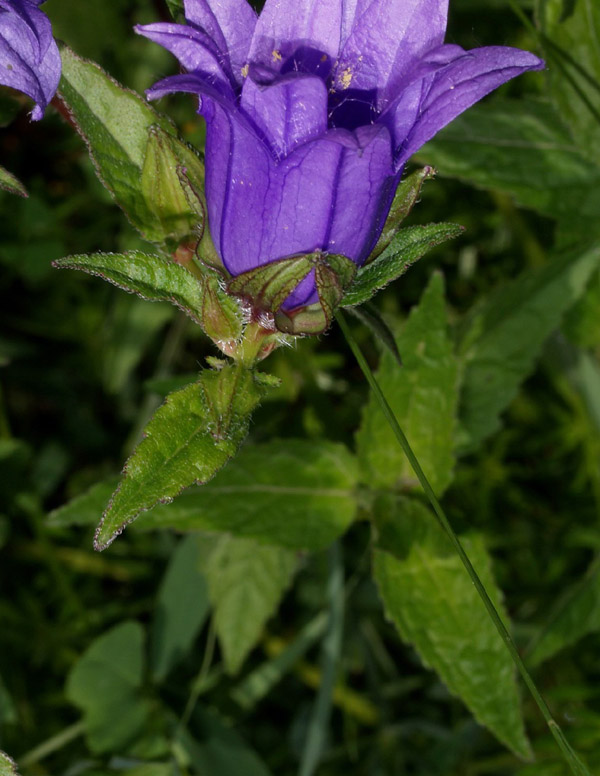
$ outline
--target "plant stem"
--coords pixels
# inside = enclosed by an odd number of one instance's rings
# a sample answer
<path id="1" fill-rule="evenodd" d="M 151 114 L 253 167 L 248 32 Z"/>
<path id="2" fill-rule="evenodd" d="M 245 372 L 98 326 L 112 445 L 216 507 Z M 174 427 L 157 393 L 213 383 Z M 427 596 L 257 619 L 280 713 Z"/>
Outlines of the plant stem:
<path id="1" fill-rule="evenodd" d="M 501 618 L 443 510 L 423 470 L 365 358 L 356 341 L 342 313 L 338 311 L 335 317 L 386 419 L 411 465 L 432 507 L 440 525 L 450 540 L 468 573 L 496 628 L 534 700 L 540 710 L 568 765 L 575 776 L 592 776 L 571 747 L 558 724 L 553 718 L 549 708 L 528 671 L 509 632 Z"/>
<path id="2" fill-rule="evenodd" d="M 37 763 L 46 757 L 61 749 L 83 734 L 85 731 L 85 727 L 83 721 L 79 721 L 63 730 L 59 733 L 42 743 L 18 759 L 18 765 L 23 768 L 30 766 Z"/>

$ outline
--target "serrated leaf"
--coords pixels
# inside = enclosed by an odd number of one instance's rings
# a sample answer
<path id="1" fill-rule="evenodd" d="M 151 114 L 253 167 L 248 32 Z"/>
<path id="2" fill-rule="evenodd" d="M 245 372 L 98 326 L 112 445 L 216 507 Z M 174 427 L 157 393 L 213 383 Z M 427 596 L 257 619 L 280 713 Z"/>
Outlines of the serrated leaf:
<path id="1" fill-rule="evenodd" d="M 519 98 L 519 100 L 498 99 L 472 108 L 443 130 L 418 153 L 418 159 L 437 165 L 442 175 L 452 176 L 480 187 L 494 189 L 508 193 L 522 206 L 529 207 L 555 218 L 584 218 L 595 224 L 600 207 L 600 167 L 591 162 L 589 155 L 577 148 L 553 106 L 545 100 Z"/>
<path id="2" fill-rule="evenodd" d="M 372 258 L 379 256 L 388 246 L 399 229 L 400 224 L 409 214 L 419 198 L 424 182 L 434 177 L 436 171 L 431 167 L 425 167 L 415 171 L 402 180 L 397 189 L 383 230 L 372 254 Z"/>
<path id="3" fill-rule="evenodd" d="M 147 148 L 149 130 L 154 124 L 175 138 L 175 130 L 170 121 L 156 112 L 141 96 L 127 89 L 109 76 L 96 64 L 78 57 L 69 47 L 61 44 L 62 75 L 58 94 L 70 117 L 86 143 L 99 177 L 136 228 L 150 241 L 161 242 L 165 237 L 165 233 L 150 209 L 141 190 L 140 180 Z"/>
<path id="4" fill-rule="evenodd" d="M 537 0 L 536 8 L 544 54 L 549 63 L 548 75 L 551 87 L 551 92 L 560 113 L 564 117 L 579 148 L 596 162 L 600 162 L 600 50 L 600 5 L 594 0 L 577 0 L 567 9 L 562 0 Z"/>
<path id="5" fill-rule="evenodd" d="M 600 571 L 596 563 L 585 578 L 570 589 L 566 590 L 555 612 L 550 615 L 549 621 L 545 628 L 541 637 L 530 654 L 528 660 L 533 664 L 538 664 L 551 657 L 563 649 L 575 644 L 586 635 L 600 630 Z"/>
<path id="6" fill-rule="evenodd" d="M 197 540 L 201 542 L 201 568 L 208 582 L 210 600 L 214 608 L 214 624 L 228 672 L 233 675 L 239 670 L 247 655 L 259 640 L 265 623 L 276 610 L 291 581 L 297 565 L 297 554 L 284 548 L 260 544 L 254 540 L 237 538 L 227 535 L 215 535 Z"/>
<path id="7" fill-rule="evenodd" d="M 200 559 L 198 543 L 195 537 L 188 537 L 180 542 L 170 560 L 159 590 L 152 631 L 151 663 L 154 681 L 162 681 L 173 667 L 188 653 L 209 612 L 209 603 L 206 579 L 200 571 L 199 564 Z"/>
<path id="8" fill-rule="evenodd" d="M 463 364 L 463 378 L 460 415 L 461 427 L 460 447 L 464 451 L 472 450 L 500 427 L 500 416 L 515 396 L 521 383 L 530 373 L 547 337 L 558 327 L 565 312 L 583 293 L 600 260 L 600 243 L 595 242 L 591 246 L 555 256 L 542 268 L 526 272 L 507 285 L 498 289 L 473 311 L 465 327 L 460 347 L 460 353 Z"/>
<path id="9" fill-rule="evenodd" d="M 402 368 L 388 351 L 384 351 L 376 377 L 382 389 L 436 493 L 441 494 L 451 481 L 454 461 L 453 453 L 455 418 L 458 396 L 458 366 L 447 330 L 443 277 L 439 274 L 434 274 L 418 306 L 413 311 L 396 341 L 404 363 Z M 357 435 L 357 448 L 363 481 L 374 487 L 407 486 L 418 487 L 413 471 L 383 415 L 375 398 L 371 396 L 363 414 L 362 423 Z"/>
<path id="10" fill-rule="evenodd" d="M 8 755 L 1 751 L 0 752 L 0 776 L 18 776 L 17 767 L 15 763 Z"/>
<path id="11" fill-rule="evenodd" d="M 220 305 L 233 339 L 240 336 L 242 328 L 241 316 L 237 304 L 220 289 L 217 278 L 207 269 L 205 279 L 196 276 L 182 265 L 159 256 L 138 251 L 130 251 L 122 254 L 104 253 L 76 255 L 57 260 L 52 265 L 58 268 L 76 269 L 102 278 L 127 291 L 132 292 L 149 301 L 167 301 L 175 305 L 207 330 L 208 336 L 224 334 L 225 330 L 220 319 L 214 327 L 212 322 L 216 314 L 211 312 L 216 304 Z M 211 315 L 207 325 L 207 308 Z"/>
<path id="12" fill-rule="evenodd" d="M 388 618 L 395 624 L 402 638 L 416 648 L 425 665 L 435 670 L 450 690 L 464 701 L 479 722 L 487 727 L 518 756 L 529 757 L 531 753 L 524 729 L 513 662 L 458 556 L 427 508 L 415 500 L 390 495 L 379 498 L 375 506 L 375 522 L 378 534 L 374 558 L 374 574 Z M 505 619 L 500 602 L 500 594 L 494 582 L 490 559 L 480 536 L 470 536 L 461 540 L 490 597 Z"/>
<path id="13" fill-rule="evenodd" d="M 199 381 L 169 395 L 145 429 L 145 437 L 124 466 L 124 475 L 105 512 L 96 533 L 95 546 L 98 550 L 105 549 L 127 525 L 156 504 L 170 501 L 191 484 L 208 482 L 237 451 L 246 435 L 250 414 L 260 400 L 263 390 L 255 381 L 252 373 L 239 365 L 230 365 L 217 372 L 207 370 L 201 374 Z"/>
<path id="14" fill-rule="evenodd" d="M 353 306 L 362 304 L 372 298 L 377 292 L 402 275 L 414 263 L 434 247 L 450 239 L 454 239 L 462 233 L 464 227 L 454 224 L 431 224 L 427 226 L 416 226 L 400 230 L 383 253 L 370 263 L 359 269 L 353 283 L 345 293 L 342 302 L 342 306 Z"/>
<path id="15" fill-rule="evenodd" d="M 95 640 L 78 661 L 69 674 L 66 687 L 66 697 L 83 711 L 88 744 L 93 753 L 114 752 L 126 745 L 143 730 L 148 714 L 148 706 L 139 693 L 142 682 L 144 663 L 144 631 L 138 622 L 124 622 L 113 628 Z"/>
<path id="16" fill-rule="evenodd" d="M 170 528 L 181 531 L 220 531 L 290 548 L 316 550 L 324 548 L 346 531 L 356 516 L 357 504 L 355 490 L 359 475 L 356 460 L 345 446 L 322 440 L 273 440 L 262 445 L 246 446 L 235 459 L 208 484 L 185 491 L 173 504 L 157 506 L 144 516 L 144 528 Z"/>
<path id="17" fill-rule="evenodd" d="M 28 197 L 28 193 L 24 185 L 11 173 L 0 165 L 0 188 L 9 192 L 9 193 L 18 195 L 24 197 Z"/>

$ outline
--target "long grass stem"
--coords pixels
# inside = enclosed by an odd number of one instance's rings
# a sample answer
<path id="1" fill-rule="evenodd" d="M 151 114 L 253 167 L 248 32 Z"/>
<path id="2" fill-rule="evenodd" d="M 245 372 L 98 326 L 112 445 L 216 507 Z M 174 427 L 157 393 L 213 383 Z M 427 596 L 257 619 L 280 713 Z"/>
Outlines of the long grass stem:
<path id="1" fill-rule="evenodd" d="M 571 747 L 557 722 L 553 718 L 548 706 L 529 673 L 510 634 L 473 566 L 458 537 L 454 531 L 419 462 L 380 387 L 343 314 L 339 310 L 336 319 L 385 417 L 397 440 L 408 459 L 427 497 L 442 528 L 450 540 L 468 573 L 498 632 L 505 644 L 522 678 L 541 712 L 567 763 L 575 776 L 591 776 L 590 772 Z"/>

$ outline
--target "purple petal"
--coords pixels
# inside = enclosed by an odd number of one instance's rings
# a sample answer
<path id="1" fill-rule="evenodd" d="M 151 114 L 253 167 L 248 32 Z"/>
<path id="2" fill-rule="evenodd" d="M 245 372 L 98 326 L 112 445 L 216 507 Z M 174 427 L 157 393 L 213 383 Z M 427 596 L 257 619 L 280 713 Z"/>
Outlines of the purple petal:
<path id="1" fill-rule="evenodd" d="M 379 104 L 388 100 L 390 91 L 397 90 L 398 85 L 413 67 L 420 56 L 443 42 L 446 25 L 448 0 L 358 0 L 354 22 L 351 32 L 343 47 L 336 67 L 335 80 L 336 89 L 375 90 L 379 93 Z"/>
<path id="2" fill-rule="evenodd" d="M 279 157 L 287 156 L 296 145 L 326 132 L 327 128 L 327 105 L 328 95 L 325 83 L 317 77 L 292 73 L 269 84 L 258 83 L 254 80 L 252 67 L 249 76 L 245 81 L 241 97 L 241 107 L 268 141 L 275 154 Z"/>
<path id="3" fill-rule="evenodd" d="M 317 50 L 328 56 L 332 61 L 337 58 L 341 45 L 349 33 L 353 22 L 357 0 L 269 0 L 265 4 L 257 23 L 250 51 L 250 61 L 273 65 L 278 58 L 290 56 L 301 45 Z"/>
<path id="4" fill-rule="evenodd" d="M 206 187 L 211 234 L 228 270 L 234 275 L 289 255 L 324 250 L 343 254 L 359 262 L 363 261 L 377 236 L 396 181 L 392 167 L 392 152 L 389 134 L 384 127 L 370 127 L 355 136 L 339 131 L 329 132 L 316 140 L 305 142 L 278 164 L 255 134 L 241 123 L 237 114 L 211 101 L 203 100 L 203 111 L 207 120 Z"/>
<path id="5" fill-rule="evenodd" d="M 425 80 L 429 82 L 427 92 L 423 97 L 414 125 L 399 144 L 397 164 L 402 164 L 416 151 L 442 128 L 467 109 L 503 83 L 527 71 L 543 69 L 546 63 L 531 53 L 508 47 L 485 47 L 466 52 L 457 57 L 454 51 L 453 60 L 432 77 L 427 75 Z M 401 100 L 393 109 L 401 125 L 406 107 Z M 400 130 L 395 136 L 395 142 L 400 141 Z"/>
<path id="6" fill-rule="evenodd" d="M 35 120 L 41 119 L 47 105 L 55 94 L 60 79 L 61 67 L 60 53 L 53 39 L 51 25 L 45 14 L 37 8 L 38 3 L 27 0 L 0 0 L 0 84 L 16 89 L 30 96 L 36 103 L 31 116 Z"/>
<path id="7" fill-rule="evenodd" d="M 138 25 L 133 28 L 137 33 L 161 45 L 173 54 L 179 61 L 183 68 L 204 78 L 210 83 L 219 84 L 221 89 L 231 89 L 231 81 L 228 73 L 229 65 L 223 58 L 216 45 L 207 34 L 190 26 L 167 23 L 157 23 L 143 26 Z"/>
<path id="8" fill-rule="evenodd" d="M 159 99 L 168 94 L 181 92 L 194 94 L 200 98 L 204 95 L 219 102 L 234 105 L 235 96 L 228 84 L 205 77 L 198 73 L 185 73 L 165 78 L 154 84 L 150 89 L 146 90 L 147 99 Z"/>
<path id="9" fill-rule="evenodd" d="M 248 52 L 257 21 L 256 13 L 245 0 L 184 0 L 185 16 L 188 21 L 203 29 L 216 43 L 220 50 L 228 55 L 233 76 L 237 83 L 241 84 L 243 79 L 242 71 L 248 60 Z"/>

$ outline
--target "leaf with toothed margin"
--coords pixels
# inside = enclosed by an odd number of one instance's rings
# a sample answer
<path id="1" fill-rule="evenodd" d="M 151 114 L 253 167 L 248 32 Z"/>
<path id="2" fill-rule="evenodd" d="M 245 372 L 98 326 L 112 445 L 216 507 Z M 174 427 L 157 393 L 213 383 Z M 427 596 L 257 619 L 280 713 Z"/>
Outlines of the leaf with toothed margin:
<path id="1" fill-rule="evenodd" d="M 27 191 L 23 184 L 11 173 L 0 165 L 0 188 L 9 192 L 9 193 L 18 195 L 26 198 L 28 195 Z"/>
<path id="2" fill-rule="evenodd" d="M 211 270 L 204 269 L 204 278 L 198 278 L 183 266 L 160 256 L 136 251 L 130 251 L 122 254 L 102 253 L 70 256 L 53 262 L 56 268 L 77 269 L 102 278 L 127 291 L 135 293 L 148 301 L 167 301 L 177 306 L 198 324 L 202 325 L 207 334 L 217 340 L 237 339 L 241 335 L 242 323 L 238 304 L 221 289 L 217 278 Z"/>
<path id="3" fill-rule="evenodd" d="M 160 202 L 147 202 L 157 191 L 142 191 L 141 179 L 145 164 L 151 166 L 156 148 L 150 135 L 151 127 L 169 138 L 169 154 L 178 157 L 180 165 L 198 167 L 191 163 L 190 149 L 177 138 L 175 128 L 171 121 L 154 110 L 141 96 L 119 84 L 94 63 L 79 57 L 67 46 L 61 44 L 62 73 L 58 96 L 68 116 L 86 143 L 98 176 L 142 236 L 152 242 L 163 242 L 170 235 L 154 212 L 161 207 Z"/>
<path id="4" fill-rule="evenodd" d="M 462 226 L 450 223 L 409 227 L 398 232 L 384 252 L 373 261 L 359 269 L 354 281 L 347 291 L 341 303 L 343 307 L 360 305 L 373 297 L 377 292 L 402 275 L 414 263 L 434 247 L 461 234 L 465 230 Z"/>
<path id="5" fill-rule="evenodd" d="M 18 776 L 17 767 L 14 761 L 7 755 L 4 752 L 0 751 L 0 776 Z"/>
<path id="6" fill-rule="evenodd" d="M 373 260 L 386 249 L 399 229 L 400 224 L 409 214 L 419 198 L 424 182 L 435 176 L 436 171 L 433 167 L 427 166 L 410 174 L 399 184 L 383 230 L 374 250 L 368 260 Z"/>
<path id="7" fill-rule="evenodd" d="M 250 370 L 236 364 L 227 366 L 219 371 L 207 370 L 202 373 L 199 380 L 168 396 L 145 429 L 145 436 L 125 465 L 123 479 L 113 495 L 96 532 L 95 548 L 102 551 L 137 517 L 157 504 L 170 502 L 185 488 L 195 483 L 201 484 L 210 480 L 238 450 L 247 433 L 250 415 L 264 393 L 265 387 Z"/>

